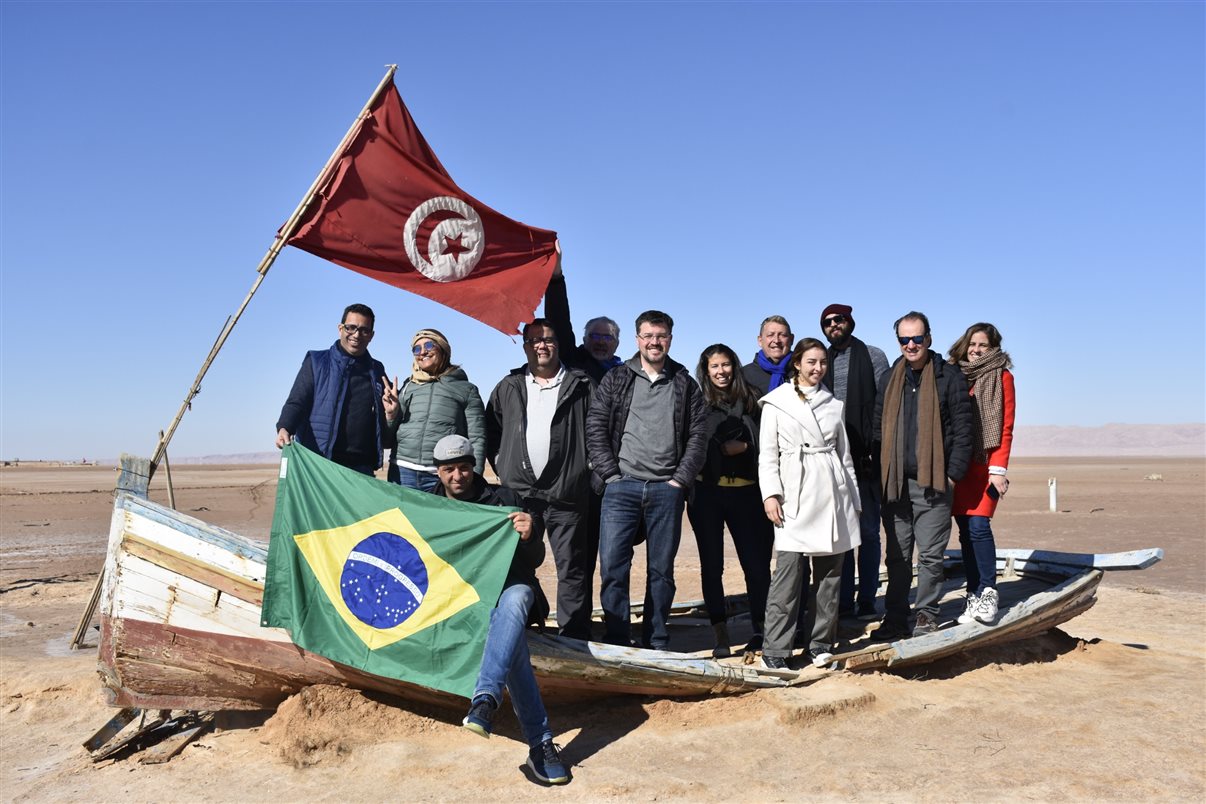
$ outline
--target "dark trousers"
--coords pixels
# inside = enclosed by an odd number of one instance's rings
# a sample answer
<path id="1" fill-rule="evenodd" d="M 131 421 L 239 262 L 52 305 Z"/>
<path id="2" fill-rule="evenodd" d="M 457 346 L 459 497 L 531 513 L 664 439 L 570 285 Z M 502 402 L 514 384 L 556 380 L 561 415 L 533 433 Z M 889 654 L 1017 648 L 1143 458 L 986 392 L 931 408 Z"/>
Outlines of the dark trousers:
<path id="1" fill-rule="evenodd" d="M 914 608 L 917 613 L 924 612 L 937 621 L 943 578 L 943 556 L 951 535 L 951 515 L 952 491 L 941 492 L 921 486 L 911 477 L 902 491 L 902 499 L 884 503 L 885 555 L 888 583 L 885 599 L 885 621 L 907 628 L 910 610 L 908 597 L 912 579 L 912 555 L 915 546 L 917 551 L 917 589 Z"/>
<path id="2" fill-rule="evenodd" d="M 545 507 L 542 512 L 546 531 L 557 573 L 556 609 L 560 635 L 578 639 L 590 640 L 590 586 L 594 561 L 588 562 L 587 536 L 583 511 Z"/>
<path id="3" fill-rule="evenodd" d="M 859 489 L 862 508 L 860 516 L 860 546 L 846 554 L 842 570 L 840 610 L 860 613 L 873 612 L 879 584 L 881 553 L 880 525 L 880 494 L 877 481 L 859 479 Z M 856 562 L 858 579 L 856 584 L 855 576 Z"/>
<path id="4" fill-rule="evenodd" d="M 695 486 L 687 512 L 698 546 L 703 594 L 710 621 L 715 624 L 726 621 L 723 581 L 724 557 L 724 527 L 728 527 L 745 579 L 754 634 L 763 633 L 766 602 L 770 584 L 770 567 L 774 538 L 773 527 L 765 514 L 758 486 L 726 487 L 700 483 Z"/>
<path id="5" fill-rule="evenodd" d="M 591 492 L 589 496 L 588 508 L 584 516 L 584 530 L 586 534 L 586 554 L 584 558 L 584 564 L 586 575 L 585 599 L 588 616 L 594 609 L 593 585 L 598 563 L 600 539 L 600 523 L 602 500 L 602 495 Z"/>

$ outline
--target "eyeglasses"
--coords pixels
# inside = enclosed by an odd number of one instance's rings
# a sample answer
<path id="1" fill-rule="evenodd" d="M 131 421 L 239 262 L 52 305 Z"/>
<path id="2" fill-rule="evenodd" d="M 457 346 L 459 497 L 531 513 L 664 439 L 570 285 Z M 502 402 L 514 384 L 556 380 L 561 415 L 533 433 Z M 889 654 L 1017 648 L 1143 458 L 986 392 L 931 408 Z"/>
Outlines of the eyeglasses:
<path id="1" fill-rule="evenodd" d="M 420 344 L 417 344 L 412 347 L 412 353 L 415 357 L 425 353 L 436 351 L 438 347 L 433 341 L 427 341 Z"/>
<path id="2" fill-rule="evenodd" d="M 823 321 L 823 327 L 827 328 L 831 326 L 844 323 L 848 321 L 848 318 L 844 315 L 836 314 L 838 315 L 833 315 L 827 318 Z"/>
<path id="3" fill-rule="evenodd" d="M 917 345 L 923 345 L 927 336 L 925 335 L 917 335 L 915 336 L 898 336 L 898 342 L 902 347 L 911 342 Z"/>
<path id="4" fill-rule="evenodd" d="M 524 340 L 524 343 L 535 346 L 541 344 L 553 346 L 556 342 L 556 338 L 552 336 L 546 336 L 544 337 L 533 337 Z"/>
<path id="5" fill-rule="evenodd" d="M 644 333 L 637 336 L 639 340 L 647 343 L 652 342 L 669 342 L 673 336 L 668 333 L 664 334 Z"/>
<path id="6" fill-rule="evenodd" d="M 615 341 L 616 337 L 613 335 L 605 333 L 591 333 L 587 335 L 587 339 L 599 343 L 609 343 Z"/>
<path id="7" fill-rule="evenodd" d="M 346 334 L 351 335 L 359 334 L 363 337 L 372 337 L 373 331 L 371 328 L 349 324 L 341 324 L 341 327 Z"/>

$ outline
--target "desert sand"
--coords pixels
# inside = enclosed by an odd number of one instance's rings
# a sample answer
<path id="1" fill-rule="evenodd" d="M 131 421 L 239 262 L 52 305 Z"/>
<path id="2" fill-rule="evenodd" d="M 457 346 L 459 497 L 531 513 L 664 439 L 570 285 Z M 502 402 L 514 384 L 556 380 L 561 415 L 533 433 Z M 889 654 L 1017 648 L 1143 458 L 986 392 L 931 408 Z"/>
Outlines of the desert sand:
<path id="1" fill-rule="evenodd" d="M 165 765 L 142 765 L 137 756 L 92 764 L 80 744 L 110 717 L 95 671 L 95 650 L 70 651 L 67 646 L 103 559 L 115 473 L 111 468 L 18 466 L 0 470 L 0 796 L 6 801 L 528 800 L 885 800 L 1204 800 L 1206 789 L 1206 462 L 1199 458 L 1019 458 L 1009 472 L 1013 486 L 994 523 L 1000 545 L 1096 552 L 1163 546 L 1166 559 L 1148 571 L 1108 575 L 1094 609 L 1041 637 L 959 656 L 907 672 L 823 673 L 809 686 L 682 702 L 631 696 L 550 707 L 550 719 L 575 777 L 566 788 L 542 789 L 520 770 L 527 751 L 509 712 L 489 742 L 459 728 L 461 712 L 431 709 L 336 688 L 309 688 L 271 713 L 223 714 L 216 726 Z M 180 466 L 173 472 L 179 509 L 255 538 L 267 538 L 275 493 L 275 466 Z M 687 529 L 677 564 L 679 599 L 699 598 L 698 561 Z M 741 575 L 730 549 L 725 588 L 741 592 Z M 1059 513 L 1048 512 L 1048 477 L 1059 478 Z M 151 496 L 166 502 L 161 472 Z M 545 589 L 553 590 L 551 567 L 545 563 Z"/>

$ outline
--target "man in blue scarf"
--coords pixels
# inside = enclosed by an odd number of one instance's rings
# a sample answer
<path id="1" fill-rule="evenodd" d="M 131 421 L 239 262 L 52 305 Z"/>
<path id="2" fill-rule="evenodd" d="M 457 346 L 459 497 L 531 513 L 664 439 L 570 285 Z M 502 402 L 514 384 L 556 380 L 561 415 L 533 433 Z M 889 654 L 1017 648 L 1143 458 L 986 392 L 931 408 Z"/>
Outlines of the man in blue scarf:
<path id="1" fill-rule="evenodd" d="M 788 357 L 791 352 L 794 340 L 790 325 L 784 317 L 777 315 L 771 315 L 762 322 L 757 340 L 760 349 L 752 362 L 742 367 L 742 372 L 746 382 L 759 390 L 763 396 L 784 382 L 789 365 Z"/>

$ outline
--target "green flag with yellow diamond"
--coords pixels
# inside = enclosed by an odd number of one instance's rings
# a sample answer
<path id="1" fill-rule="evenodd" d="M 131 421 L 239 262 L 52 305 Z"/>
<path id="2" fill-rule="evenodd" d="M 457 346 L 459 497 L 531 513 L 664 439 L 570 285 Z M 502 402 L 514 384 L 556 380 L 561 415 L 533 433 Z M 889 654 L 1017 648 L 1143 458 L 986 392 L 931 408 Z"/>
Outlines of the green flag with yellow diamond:
<path id="1" fill-rule="evenodd" d="M 490 615 L 500 593 L 519 537 L 506 515 L 513 509 L 464 503 L 377 480 L 332 463 L 299 445 L 291 443 L 283 451 L 262 603 L 262 625 L 286 629 L 295 643 L 306 650 L 373 674 L 394 678 L 468 697 L 473 693 Z"/>

